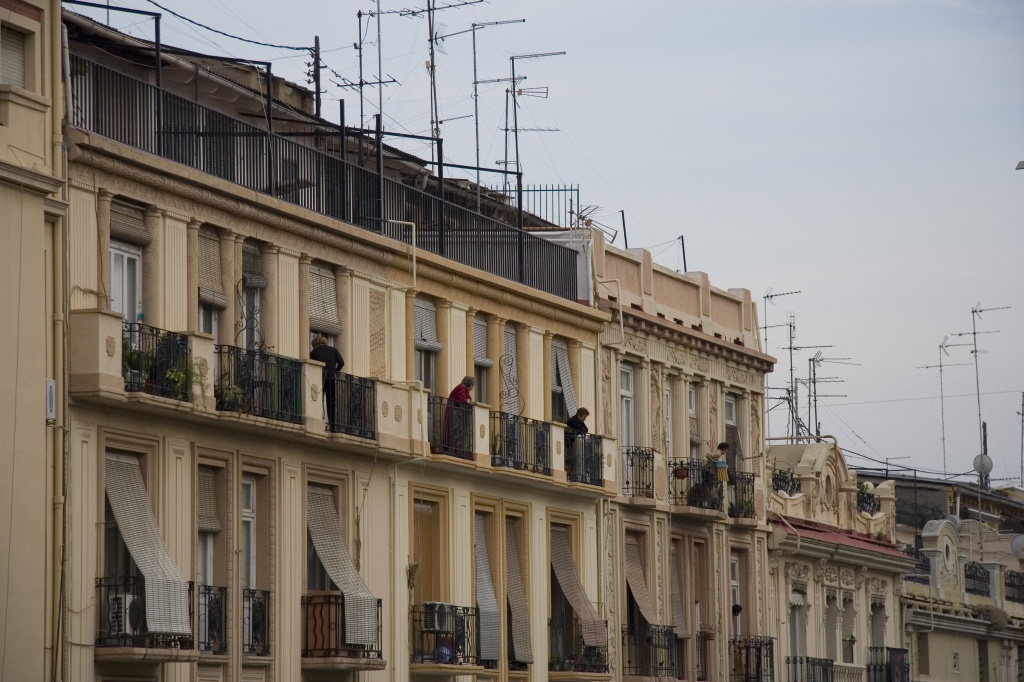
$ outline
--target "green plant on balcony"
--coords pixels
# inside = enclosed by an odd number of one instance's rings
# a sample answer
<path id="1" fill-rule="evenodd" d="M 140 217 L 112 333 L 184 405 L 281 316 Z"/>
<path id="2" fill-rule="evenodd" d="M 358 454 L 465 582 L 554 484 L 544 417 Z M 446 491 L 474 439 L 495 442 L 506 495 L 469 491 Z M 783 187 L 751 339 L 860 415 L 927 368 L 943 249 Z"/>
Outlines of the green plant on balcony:
<path id="1" fill-rule="evenodd" d="M 176 393 L 179 394 L 183 393 L 189 379 L 190 373 L 187 363 L 180 362 L 165 372 L 165 378 Z"/>
<path id="2" fill-rule="evenodd" d="M 241 405 L 244 395 L 241 387 L 231 382 L 227 376 L 222 376 L 215 386 L 215 396 L 217 403 L 217 409 L 224 411 L 241 411 Z"/>
<path id="3" fill-rule="evenodd" d="M 744 499 L 729 504 L 729 512 L 730 516 L 747 517 L 751 517 L 755 516 L 755 510 L 754 501 L 749 499 Z"/>

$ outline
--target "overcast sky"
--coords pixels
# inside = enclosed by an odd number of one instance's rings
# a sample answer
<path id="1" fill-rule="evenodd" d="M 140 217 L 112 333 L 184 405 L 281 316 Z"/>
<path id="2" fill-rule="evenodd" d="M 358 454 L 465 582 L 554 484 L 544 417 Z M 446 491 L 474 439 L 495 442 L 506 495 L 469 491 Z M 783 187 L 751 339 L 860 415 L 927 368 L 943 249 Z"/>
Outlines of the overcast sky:
<path id="1" fill-rule="evenodd" d="M 507 78 L 510 54 L 566 51 L 567 55 L 517 63 L 525 87 L 549 87 L 549 98 L 521 98 L 520 127 L 558 129 L 520 134 L 524 183 L 578 183 L 584 204 L 600 206 L 598 220 L 617 228 L 624 209 L 631 247 L 648 247 L 662 265 L 682 269 L 678 237 L 684 235 L 688 270 L 705 270 L 717 288 L 748 288 L 758 302 L 767 291 L 800 291 L 760 310 L 761 324 L 783 324 L 795 312 L 797 345 L 827 345 L 825 357 L 850 358 L 858 365 L 822 364 L 818 374 L 845 381 L 819 384 L 819 402 L 821 432 L 836 435 L 854 465 L 871 464 L 852 454 L 942 472 L 939 370 L 939 346 L 946 334 L 971 330 L 973 306 L 1013 308 L 983 313 L 977 329 L 1000 333 L 979 335 L 981 402 L 996 479 L 1021 474 L 1021 411 L 1024 383 L 1024 171 L 1013 170 L 1024 157 L 1024 3 L 1014 0 L 805 0 L 612 2 L 589 0 L 495 0 L 436 13 L 441 33 L 465 30 L 474 22 L 526 19 L 525 24 L 489 27 L 477 33 L 479 79 Z M 261 0 L 181 0 L 164 6 L 221 31 L 275 44 L 309 46 L 318 33 L 326 62 L 324 116 L 337 121 L 338 97 L 346 98 L 349 124 L 358 123 L 358 91 L 337 89 L 330 81 L 358 79 L 356 10 L 373 10 L 374 3 L 311 1 L 282 5 Z M 383 74 L 400 82 L 384 89 L 385 128 L 420 134 L 429 132 L 426 19 L 389 14 L 382 17 Z M 471 38 L 468 33 L 446 39 L 436 62 L 446 161 L 471 165 L 474 161 Z M 950 347 L 944 374 L 947 466 L 949 473 L 967 472 L 980 448 L 973 358 L 968 347 Z M 164 42 L 234 57 L 274 60 L 275 73 L 304 83 L 307 56 L 233 41 L 164 15 Z M 505 84 L 480 86 L 481 160 L 492 168 L 504 153 Z M 786 327 L 769 328 L 766 350 L 780 360 L 768 386 L 785 387 L 790 369 Z M 366 80 L 378 77 L 375 22 L 364 39 Z M 150 38 L 151 25 L 112 14 L 111 24 Z M 426 0 L 380 0 L 381 11 L 424 6 Z M 795 372 L 805 379 L 813 349 L 795 352 Z M 784 432 L 785 408 L 770 412 L 772 432 Z M 146 0 L 115 0 L 116 5 L 160 11 Z M 377 92 L 366 89 L 366 112 L 376 113 Z M 971 338 L 951 336 L 948 343 L 969 343 Z"/>

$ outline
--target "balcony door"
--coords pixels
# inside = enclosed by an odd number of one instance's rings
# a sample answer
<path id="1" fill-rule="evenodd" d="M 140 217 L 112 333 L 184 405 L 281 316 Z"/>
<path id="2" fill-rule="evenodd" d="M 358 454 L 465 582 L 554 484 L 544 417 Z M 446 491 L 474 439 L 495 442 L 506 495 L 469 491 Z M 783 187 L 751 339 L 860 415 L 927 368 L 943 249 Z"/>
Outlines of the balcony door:
<path id="1" fill-rule="evenodd" d="M 142 321 L 142 254 L 140 248 L 120 242 L 110 242 L 110 309 L 121 314 L 127 322 Z"/>

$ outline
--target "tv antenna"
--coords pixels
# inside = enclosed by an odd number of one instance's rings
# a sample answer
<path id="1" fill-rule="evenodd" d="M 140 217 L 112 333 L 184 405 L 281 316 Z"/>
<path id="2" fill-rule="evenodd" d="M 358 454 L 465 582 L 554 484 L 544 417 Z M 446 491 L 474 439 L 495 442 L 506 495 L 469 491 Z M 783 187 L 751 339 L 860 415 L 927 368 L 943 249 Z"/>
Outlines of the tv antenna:
<path id="1" fill-rule="evenodd" d="M 814 427 L 815 436 L 820 436 L 820 424 L 818 412 L 818 397 L 847 397 L 846 395 L 834 394 L 819 395 L 817 385 L 819 383 L 842 383 L 843 379 L 836 377 L 817 377 L 817 369 L 823 364 L 834 364 L 859 365 L 859 363 L 850 362 L 851 358 L 825 358 L 819 349 L 809 360 L 808 393 L 808 423 Z M 812 406 L 813 408 L 813 419 L 812 416 Z"/>
<path id="2" fill-rule="evenodd" d="M 518 96 L 541 96 L 537 93 L 538 89 L 530 89 L 536 91 L 527 95 L 513 84 L 510 93 L 506 92 L 505 155 L 505 167 L 509 165 L 508 152 L 508 134 L 509 130 L 508 113 L 508 97 L 511 93 L 512 112 L 515 149 L 515 163 L 517 175 L 521 173 L 521 167 L 519 150 L 518 101 Z M 516 83 L 516 60 L 525 61 L 565 55 L 566 51 L 536 53 L 513 55 L 509 57 L 511 69 L 511 83 Z M 531 132 L 557 132 L 557 129 L 535 129 Z M 547 97 L 547 91 L 545 87 L 543 97 Z"/>
<path id="3" fill-rule="evenodd" d="M 791 312 L 788 315 L 787 326 L 789 326 L 789 346 L 782 348 L 789 351 L 790 371 L 791 408 L 790 413 L 790 435 L 795 437 L 799 435 L 798 426 L 799 420 L 798 416 L 799 412 L 797 383 L 794 372 L 794 351 L 809 349 L 831 348 L 834 346 L 828 345 L 817 345 L 795 346 L 795 313 Z"/>
<path id="4" fill-rule="evenodd" d="M 803 293 L 799 290 L 784 292 L 774 292 L 774 287 L 770 287 L 763 296 L 764 303 L 763 307 L 764 313 L 764 321 L 765 325 L 761 329 L 765 331 L 764 340 L 764 345 L 763 352 L 768 353 L 767 338 L 767 329 L 769 329 L 767 318 L 767 307 L 770 302 L 774 306 L 774 299 L 779 297 Z M 774 325 L 771 327 L 782 326 L 786 325 Z"/>
<path id="5" fill-rule="evenodd" d="M 980 384 L 978 354 L 987 354 L 987 350 L 979 350 L 977 347 L 977 335 L 982 334 L 995 333 L 999 333 L 999 330 L 984 331 L 981 332 L 977 331 L 976 321 L 981 318 L 981 313 L 1002 310 L 1010 309 L 1012 306 L 1006 306 L 983 309 L 979 301 L 971 311 L 972 315 L 972 332 L 967 332 L 955 333 L 954 336 L 965 336 L 970 335 L 972 338 L 972 353 L 974 356 L 974 360 L 976 380 L 976 392 L 979 428 L 979 435 L 981 442 L 982 452 L 985 452 L 986 430 L 982 417 L 980 397 Z"/>
<path id="6" fill-rule="evenodd" d="M 940 408 L 941 430 L 941 438 L 943 458 L 943 476 L 947 476 L 947 466 L 946 439 L 944 421 L 944 396 L 943 373 L 944 367 L 965 366 L 971 363 L 965 363 L 943 364 L 943 356 L 950 356 L 947 348 L 952 347 L 967 346 L 971 344 L 948 344 L 949 335 L 946 335 L 938 346 L 939 352 L 938 354 L 939 358 L 937 365 L 918 366 L 917 368 L 924 369 L 931 369 L 938 368 L 939 372 L 940 386 Z M 1022 455 L 1022 482 L 1024 482 L 1024 455 Z"/>

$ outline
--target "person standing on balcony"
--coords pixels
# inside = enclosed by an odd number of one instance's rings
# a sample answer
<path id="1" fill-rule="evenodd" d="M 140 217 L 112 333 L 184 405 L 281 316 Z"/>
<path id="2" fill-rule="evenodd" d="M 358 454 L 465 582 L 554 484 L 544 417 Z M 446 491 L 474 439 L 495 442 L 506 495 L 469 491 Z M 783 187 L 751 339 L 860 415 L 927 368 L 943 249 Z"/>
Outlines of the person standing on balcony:
<path id="1" fill-rule="evenodd" d="M 448 454 L 464 457 L 468 455 L 471 449 L 469 445 L 471 434 L 472 401 L 471 392 L 475 386 L 475 378 L 471 376 L 465 376 L 461 383 L 454 388 L 449 395 L 447 403 L 445 407 L 443 436 L 442 441 Z"/>
<path id="2" fill-rule="evenodd" d="M 566 421 L 566 451 L 565 468 L 570 474 L 570 480 L 578 480 L 578 474 L 576 470 L 577 464 L 583 454 L 582 449 L 586 443 L 586 435 L 589 431 L 585 421 L 589 414 L 589 410 L 584 407 L 580 407 L 573 416 Z"/>
<path id="3" fill-rule="evenodd" d="M 339 416 L 336 411 L 338 378 L 345 363 L 343 358 L 338 349 L 327 344 L 327 340 L 323 336 L 317 335 L 312 342 L 312 348 L 309 359 L 324 363 L 322 375 L 323 381 L 323 389 L 329 424 L 331 431 L 338 420 Z"/>

